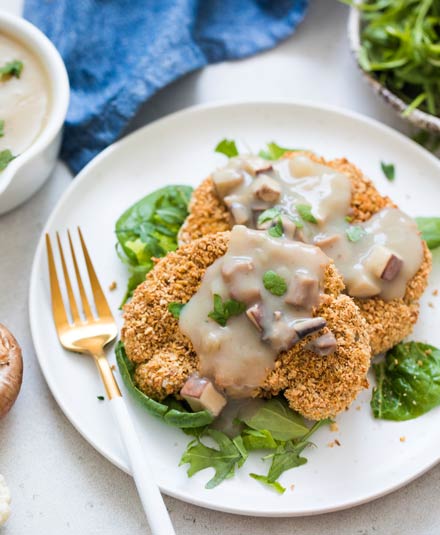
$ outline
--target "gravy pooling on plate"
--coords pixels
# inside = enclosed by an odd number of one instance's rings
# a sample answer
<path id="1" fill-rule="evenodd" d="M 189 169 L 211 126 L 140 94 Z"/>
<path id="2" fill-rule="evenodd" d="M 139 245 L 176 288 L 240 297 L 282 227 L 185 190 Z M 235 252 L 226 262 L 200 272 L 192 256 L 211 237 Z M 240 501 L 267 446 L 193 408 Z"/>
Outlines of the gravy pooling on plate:
<path id="1" fill-rule="evenodd" d="M 19 61 L 24 65 L 19 76 L 4 76 L 0 81 L 0 120 L 4 121 L 4 135 L 0 139 L 0 151 L 8 149 L 15 155 L 22 153 L 34 142 L 42 130 L 46 122 L 50 103 L 50 92 L 48 80 L 43 66 L 32 52 L 18 41 L 0 32 L 0 68 L 13 61 Z"/>
<path id="2" fill-rule="evenodd" d="M 274 235 L 283 233 L 287 237 L 318 246 L 333 259 L 345 282 L 349 295 L 363 298 L 378 296 L 386 300 L 403 297 L 408 282 L 421 266 L 423 258 L 423 246 L 416 223 L 398 208 L 384 208 L 364 223 L 350 224 L 351 183 L 347 176 L 327 166 L 314 162 L 304 154 L 295 158 L 271 162 L 252 155 L 232 157 L 226 166 L 214 172 L 212 176 L 217 192 L 228 208 L 235 223 L 258 229 L 266 229 Z"/>

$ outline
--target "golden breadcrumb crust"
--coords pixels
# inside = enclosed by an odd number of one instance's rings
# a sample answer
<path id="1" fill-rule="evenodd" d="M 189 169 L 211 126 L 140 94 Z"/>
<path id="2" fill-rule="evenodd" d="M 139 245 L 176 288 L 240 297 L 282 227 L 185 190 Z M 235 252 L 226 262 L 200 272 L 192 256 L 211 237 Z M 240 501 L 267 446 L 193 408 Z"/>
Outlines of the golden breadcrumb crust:
<path id="1" fill-rule="evenodd" d="M 178 322 L 167 309 L 170 302 L 187 302 L 197 290 L 207 267 L 226 252 L 230 233 L 224 232 L 202 238 L 181 247 L 158 262 L 142 284 L 135 290 L 133 298 L 124 308 L 124 324 L 121 335 L 128 356 L 136 365 L 135 380 L 139 388 L 154 399 L 161 400 L 170 395 L 178 395 L 189 374 L 197 370 L 198 358 L 189 339 L 180 332 Z M 323 282 L 324 294 L 314 314 L 327 319 L 327 328 L 307 337 L 288 351 L 281 353 L 263 385 L 254 395 L 260 397 L 269 397 L 283 391 L 291 407 L 310 419 L 319 419 L 329 416 L 333 416 L 347 408 L 362 388 L 367 386 L 366 375 L 370 359 L 370 351 L 365 322 L 352 300 L 346 296 L 340 294 L 344 286 L 341 278 L 331 262 L 326 269 Z M 334 354 L 322 358 L 304 347 L 312 340 L 330 329 L 337 339 L 338 349 Z"/>
<path id="2" fill-rule="evenodd" d="M 356 298 L 355 300 L 367 322 L 367 326 L 373 355 L 386 351 L 410 334 L 418 318 L 419 308 L 418 302 L 426 287 L 431 266 L 431 254 L 424 241 L 424 257 L 422 265 L 414 276 L 408 283 L 404 298 L 385 301 L 377 297 L 365 299 Z M 208 176 L 193 193 L 189 209 L 190 213 L 179 233 L 179 243 L 187 243 L 204 235 L 231 229 L 232 223 L 228 210 L 216 193 L 212 179 Z M 362 174 L 361 170 L 344 158 L 328 161 L 312 153 L 295 152 L 285 156 L 291 158 L 306 153 L 313 161 L 333 168 L 347 175 L 351 179 L 352 190 L 351 209 L 354 222 L 366 221 L 374 214 L 385 207 L 396 206 L 389 197 L 381 196 L 371 181 Z"/>

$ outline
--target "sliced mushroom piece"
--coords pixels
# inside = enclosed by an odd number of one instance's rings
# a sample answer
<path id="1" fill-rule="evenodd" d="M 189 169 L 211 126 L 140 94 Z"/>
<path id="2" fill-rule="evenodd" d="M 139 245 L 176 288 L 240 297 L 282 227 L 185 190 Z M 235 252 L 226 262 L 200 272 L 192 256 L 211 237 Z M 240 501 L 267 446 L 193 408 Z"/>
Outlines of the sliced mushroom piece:
<path id="1" fill-rule="evenodd" d="M 335 235 L 325 236 L 319 235 L 315 236 L 313 240 L 313 244 L 323 249 L 331 247 L 337 244 L 341 241 L 342 237 L 338 234 L 333 234 Z"/>
<path id="2" fill-rule="evenodd" d="M 4 325 L 0 324 L 0 419 L 8 413 L 15 401 L 19 393 L 22 382 L 23 368 L 21 348 L 13 335 Z"/>
<path id="3" fill-rule="evenodd" d="M 349 295 L 353 297 L 358 297 L 362 298 L 371 297 L 378 295 L 381 291 L 379 284 L 373 280 L 371 276 L 366 275 L 362 273 L 357 273 L 355 278 L 352 280 L 347 282 L 347 290 Z"/>
<path id="4" fill-rule="evenodd" d="M 392 281 L 399 273 L 403 264 L 403 260 L 389 249 L 386 247 L 380 245 L 376 245 L 371 252 L 368 257 L 365 264 L 375 276 L 383 280 Z"/>
<path id="5" fill-rule="evenodd" d="M 309 345 L 309 349 L 319 356 L 327 356 L 332 354 L 336 351 L 337 347 L 337 342 L 335 336 L 331 331 L 320 336 L 313 341 Z"/>
<path id="6" fill-rule="evenodd" d="M 223 198 L 230 193 L 236 188 L 242 184 L 244 180 L 242 173 L 236 169 L 227 168 L 223 168 L 214 172 L 212 175 L 212 179 L 214 183 L 217 192 L 220 197 Z"/>
<path id="7" fill-rule="evenodd" d="M 280 198 L 281 194 L 281 186 L 277 181 L 266 174 L 261 174 L 256 178 L 252 184 L 252 191 L 255 198 L 268 202 L 276 202 Z"/>
<path id="8" fill-rule="evenodd" d="M 297 332 L 295 324 L 285 322 L 285 321 L 277 320 L 271 326 L 270 331 L 263 333 L 262 340 L 269 343 L 278 352 L 287 350 L 293 347 L 301 339 Z"/>
<path id="9" fill-rule="evenodd" d="M 261 298 L 261 291 L 259 287 L 254 283 L 250 282 L 247 285 L 245 280 L 242 283 L 234 285 L 235 284 L 231 284 L 229 288 L 230 294 L 233 299 L 240 301 L 246 304 L 249 304 Z"/>
<path id="10" fill-rule="evenodd" d="M 294 239 L 297 226 L 294 221 L 287 216 L 288 215 L 283 215 L 282 214 L 281 219 L 283 230 L 284 235 L 289 239 Z"/>
<path id="11" fill-rule="evenodd" d="M 228 196 L 223 199 L 230 212 L 236 224 L 244 224 L 248 222 L 250 218 L 250 212 L 249 208 L 242 203 L 236 200 L 237 196 Z"/>
<path id="12" fill-rule="evenodd" d="M 304 308 L 310 310 L 319 303 L 319 280 L 306 274 L 298 273 L 291 279 L 285 299 L 286 303 L 294 306 Z"/>
<path id="13" fill-rule="evenodd" d="M 297 333 L 300 339 L 301 339 L 314 332 L 318 331 L 326 326 L 326 320 L 321 317 L 316 317 L 312 318 L 309 318 L 295 322 L 294 326 Z"/>
<path id="14" fill-rule="evenodd" d="M 263 307 L 261 303 L 257 303 L 249 307 L 246 311 L 246 315 L 251 322 L 257 329 L 260 333 L 263 329 L 262 323 L 263 319 Z"/>
<path id="15" fill-rule="evenodd" d="M 290 172 L 293 176 L 297 178 L 301 178 L 309 176 L 313 176 L 316 172 L 316 164 L 306 156 L 297 156 L 289 160 L 289 168 Z"/>
<path id="16" fill-rule="evenodd" d="M 225 282 L 229 282 L 233 281 L 235 277 L 239 274 L 248 274 L 254 269 L 254 265 L 252 261 L 243 259 L 238 261 L 230 262 L 224 261 L 221 270 L 222 276 Z"/>
<path id="17" fill-rule="evenodd" d="M 217 391 L 211 381 L 205 377 L 201 377 L 196 373 L 189 377 L 180 392 L 182 398 L 186 400 L 192 409 L 197 412 L 197 411 L 208 410 L 214 417 L 218 416 L 226 404 L 226 400 L 224 396 Z"/>
<path id="18" fill-rule="evenodd" d="M 272 171 L 273 167 L 271 163 L 259 157 L 250 157 L 245 159 L 244 158 L 242 165 L 244 170 L 250 174 L 250 175 L 255 176 L 260 173 Z"/>

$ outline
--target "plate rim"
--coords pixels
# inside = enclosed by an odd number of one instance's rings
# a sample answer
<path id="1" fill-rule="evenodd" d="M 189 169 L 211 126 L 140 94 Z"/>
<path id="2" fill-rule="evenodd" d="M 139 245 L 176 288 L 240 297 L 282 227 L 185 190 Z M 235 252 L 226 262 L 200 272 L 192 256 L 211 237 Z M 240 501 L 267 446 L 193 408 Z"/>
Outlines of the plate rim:
<path id="1" fill-rule="evenodd" d="M 165 124 L 186 115 L 191 115 L 196 112 L 235 107 L 284 105 L 304 108 L 314 111 L 330 112 L 372 126 L 393 137 L 400 142 L 406 143 L 440 170 L 440 162 L 433 154 L 399 131 L 375 119 L 358 112 L 337 106 L 318 103 L 312 100 L 281 98 L 260 99 L 219 100 L 190 106 L 167 115 L 147 124 L 108 146 L 88 163 L 75 177 L 56 202 L 43 226 L 32 261 L 31 274 L 27 301 L 31 335 L 38 363 L 47 385 L 58 406 L 69 421 L 84 439 L 98 452 L 110 462 L 131 476 L 131 470 L 118 458 L 113 455 L 105 448 L 100 447 L 93 439 L 85 434 L 77 424 L 69 409 L 64 403 L 56 385 L 41 362 L 40 356 L 45 350 L 40 345 L 36 336 L 37 324 L 33 303 L 33 296 L 39 283 L 37 264 L 43 254 L 45 235 L 65 201 L 78 186 L 89 176 L 91 171 L 114 151 L 132 143 L 136 137 L 141 137 L 144 131 L 152 127 Z M 255 517 L 295 517 L 312 516 L 344 510 L 364 504 L 391 493 L 407 485 L 430 470 L 440 462 L 440 451 L 438 458 L 426 464 L 410 477 L 405 477 L 394 484 L 369 496 L 342 503 L 338 505 L 293 512 L 287 509 L 274 511 L 261 509 L 257 511 L 213 504 L 202 499 L 159 485 L 161 491 L 167 495 L 193 505 L 227 513 Z"/>

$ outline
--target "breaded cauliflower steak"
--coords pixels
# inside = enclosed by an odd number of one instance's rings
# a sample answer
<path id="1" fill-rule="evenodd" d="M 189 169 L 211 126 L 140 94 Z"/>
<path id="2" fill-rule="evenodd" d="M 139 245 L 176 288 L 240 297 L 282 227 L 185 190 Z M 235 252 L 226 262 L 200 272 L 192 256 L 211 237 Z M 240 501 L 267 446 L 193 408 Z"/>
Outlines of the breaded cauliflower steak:
<path id="1" fill-rule="evenodd" d="M 412 332 L 413 327 L 417 320 L 419 311 L 419 300 L 426 287 L 431 266 L 431 254 L 424 241 L 424 258 L 420 269 L 408 283 L 406 292 L 403 298 L 385 301 L 377 297 L 364 299 L 358 298 L 354 299 L 367 322 L 371 348 L 373 355 L 386 351 L 395 345 Z M 189 209 L 189 215 L 181 229 L 179 236 L 179 243 L 187 243 L 204 235 L 229 230 L 232 226 L 232 220 L 226 207 L 216 194 L 215 187 L 212 179 L 208 176 L 193 193 Z M 395 206 L 390 198 L 381 196 L 371 181 L 362 174 L 361 170 L 344 158 L 328 161 L 311 153 L 306 153 L 313 161 L 333 168 L 345 174 L 350 178 L 352 187 L 352 198 L 351 203 L 353 222 L 366 221 L 374 214 L 385 207 Z M 292 158 L 304 153 L 296 152 L 286 156 Z"/>
<path id="2" fill-rule="evenodd" d="M 132 301 L 124 307 L 124 325 L 122 329 L 122 337 L 128 357 L 136 364 L 135 380 L 139 388 L 152 398 L 160 401 L 169 395 L 178 396 L 183 385 L 190 374 L 198 369 L 198 358 L 189 339 L 180 332 L 178 322 L 167 309 L 170 302 L 187 302 L 198 289 L 206 269 L 218 258 L 225 254 L 229 240 L 229 231 L 202 238 L 183 246 L 159 261 L 143 283 L 135 290 Z M 342 280 L 333 265 L 329 263 L 324 276 L 324 295 L 314 314 L 324 317 L 329 327 L 305 338 L 288 351 L 280 353 L 274 369 L 256 394 L 259 397 L 269 397 L 283 391 L 291 407 L 310 419 L 319 419 L 337 414 L 347 408 L 361 389 L 367 385 L 366 376 L 370 359 L 370 351 L 365 322 L 353 301 L 340 293 L 343 288 Z M 315 354 L 305 348 L 309 341 L 329 330 L 333 331 L 339 347 L 334 354 L 324 357 Z"/>

